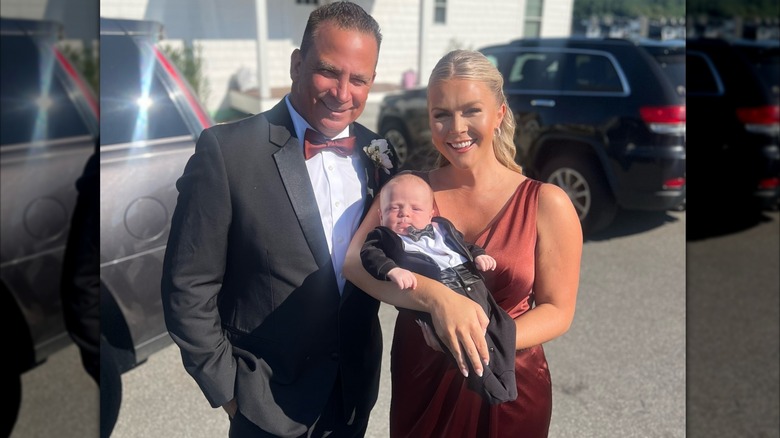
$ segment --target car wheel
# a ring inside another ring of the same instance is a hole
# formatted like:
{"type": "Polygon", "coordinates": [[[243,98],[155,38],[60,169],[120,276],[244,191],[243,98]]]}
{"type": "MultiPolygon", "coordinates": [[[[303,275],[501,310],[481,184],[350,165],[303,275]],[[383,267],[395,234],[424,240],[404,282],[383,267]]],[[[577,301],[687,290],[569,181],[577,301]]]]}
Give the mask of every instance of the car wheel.
{"type": "Polygon", "coordinates": [[[541,174],[541,180],[557,185],[565,191],[571,200],[578,214],[584,234],[591,234],[604,229],[611,224],[618,210],[617,204],[609,189],[601,171],[589,158],[582,156],[564,156],[554,158],[545,165],[541,174]]]}
{"type": "Polygon", "coordinates": [[[19,373],[14,371],[1,372],[2,376],[1,381],[2,381],[3,395],[2,397],[3,403],[2,415],[0,419],[0,436],[10,436],[17,420],[21,402],[21,377],[19,373]]]}
{"type": "Polygon", "coordinates": [[[396,152],[399,167],[402,167],[407,160],[409,153],[409,146],[410,142],[408,134],[405,127],[400,122],[393,120],[391,120],[384,125],[380,134],[392,144],[396,152]]]}
{"type": "Polygon", "coordinates": [[[122,385],[121,374],[117,357],[117,349],[108,342],[105,337],[101,336],[100,365],[100,437],[102,438],[110,436],[117,421],[121,404],[122,394],[122,385]]]}

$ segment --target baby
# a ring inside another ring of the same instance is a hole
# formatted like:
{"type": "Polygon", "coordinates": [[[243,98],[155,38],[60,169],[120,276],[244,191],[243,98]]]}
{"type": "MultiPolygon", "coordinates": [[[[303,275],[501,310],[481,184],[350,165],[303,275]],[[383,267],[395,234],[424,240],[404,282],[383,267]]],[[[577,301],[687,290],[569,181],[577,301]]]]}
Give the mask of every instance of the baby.
{"type": "MultiPolygon", "coordinates": [[[[514,368],[515,346],[515,324],[506,312],[498,306],[485,284],[480,271],[495,270],[496,261],[479,246],[465,242],[462,235],[448,219],[434,215],[434,193],[426,181],[410,172],[401,172],[387,182],[380,193],[380,225],[368,234],[361,251],[361,257],[364,268],[377,279],[392,281],[401,289],[415,289],[418,282],[413,272],[439,281],[458,293],[471,299],[480,304],[490,320],[486,337],[491,354],[489,365],[481,377],[471,370],[468,379],[469,387],[484,396],[491,404],[515,399],[516,395],[514,368]]],[[[418,323],[432,325],[430,314],[418,311],[418,323]]],[[[439,338],[443,351],[448,350],[439,338]]]]}

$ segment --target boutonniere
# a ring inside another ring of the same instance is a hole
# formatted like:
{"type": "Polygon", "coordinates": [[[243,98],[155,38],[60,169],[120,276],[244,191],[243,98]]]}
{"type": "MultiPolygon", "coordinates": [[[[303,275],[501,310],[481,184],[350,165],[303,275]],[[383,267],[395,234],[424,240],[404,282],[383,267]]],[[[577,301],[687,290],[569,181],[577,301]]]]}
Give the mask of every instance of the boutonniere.
{"type": "Polygon", "coordinates": [[[385,173],[389,175],[393,165],[391,160],[392,152],[389,148],[387,141],[384,139],[373,139],[369,146],[362,147],[367,155],[375,165],[376,169],[382,169],[385,173]]]}

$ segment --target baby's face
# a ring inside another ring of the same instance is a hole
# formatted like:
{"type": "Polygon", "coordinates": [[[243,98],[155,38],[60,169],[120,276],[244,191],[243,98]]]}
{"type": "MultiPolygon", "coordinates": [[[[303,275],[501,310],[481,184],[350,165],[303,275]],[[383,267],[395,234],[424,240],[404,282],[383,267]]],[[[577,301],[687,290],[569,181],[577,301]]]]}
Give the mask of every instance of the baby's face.
{"type": "Polygon", "coordinates": [[[380,206],[380,220],[382,225],[391,229],[398,234],[406,235],[409,224],[421,229],[431,222],[433,215],[433,200],[431,192],[427,187],[413,180],[406,181],[402,180],[388,185],[383,188],[380,206]]]}

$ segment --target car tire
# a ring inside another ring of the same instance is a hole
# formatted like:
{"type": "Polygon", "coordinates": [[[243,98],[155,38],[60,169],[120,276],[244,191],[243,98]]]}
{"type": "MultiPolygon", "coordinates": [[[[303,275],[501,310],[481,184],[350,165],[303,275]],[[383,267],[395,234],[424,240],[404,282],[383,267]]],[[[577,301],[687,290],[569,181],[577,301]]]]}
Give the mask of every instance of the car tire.
{"type": "Polygon", "coordinates": [[[17,420],[21,404],[22,389],[21,388],[21,376],[18,372],[12,371],[5,371],[1,373],[2,375],[2,384],[0,385],[3,389],[2,403],[3,409],[2,417],[0,415],[0,436],[9,436],[15,425],[17,420]]]}
{"type": "Polygon", "coordinates": [[[383,137],[394,147],[396,154],[399,168],[403,168],[409,157],[409,150],[410,138],[408,132],[401,122],[395,120],[391,120],[383,124],[380,134],[383,137]]]}
{"type": "Polygon", "coordinates": [[[118,418],[122,397],[122,382],[117,349],[108,342],[105,337],[101,336],[100,393],[100,438],[106,438],[110,436],[118,418]]]}
{"type": "Polygon", "coordinates": [[[543,168],[541,175],[542,180],[559,186],[565,191],[573,203],[581,222],[583,233],[587,235],[595,233],[604,229],[610,225],[614,219],[618,210],[618,206],[609,188],[601,170],[590,157],[582,155],[561,155],[550,160],[543,168]]]}

